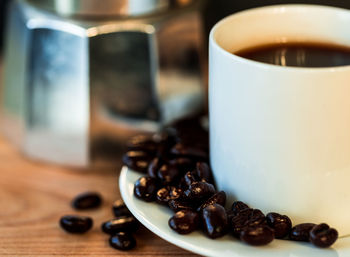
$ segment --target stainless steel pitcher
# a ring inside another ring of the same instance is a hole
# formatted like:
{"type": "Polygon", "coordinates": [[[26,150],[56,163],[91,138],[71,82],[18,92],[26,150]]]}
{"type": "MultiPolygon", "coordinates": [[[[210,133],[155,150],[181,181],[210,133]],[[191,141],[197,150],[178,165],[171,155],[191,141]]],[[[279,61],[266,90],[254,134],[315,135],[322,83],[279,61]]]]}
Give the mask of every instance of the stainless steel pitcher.
{"type": "Polygon", "coordinates": [[[203,1],[197,0],[51,0],[17,0],[11,5],[5,48],[5,77],[1,123],[2,130],[31,158],[73,166],[86,167],[97,166],[114,163],[127,138],[135,133],[156,131],[164,124],[202,109],[204,100],[204,88],[201,80],[200,61],[203,55],[203,45],[201,9],[203,1]]]}

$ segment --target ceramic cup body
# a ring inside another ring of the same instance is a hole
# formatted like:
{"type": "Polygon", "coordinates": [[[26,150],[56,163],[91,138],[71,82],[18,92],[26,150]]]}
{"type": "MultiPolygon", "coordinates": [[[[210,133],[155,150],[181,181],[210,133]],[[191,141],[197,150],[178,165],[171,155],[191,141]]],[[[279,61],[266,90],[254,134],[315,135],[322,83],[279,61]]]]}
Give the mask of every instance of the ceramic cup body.
{"type": "Polygon", "coordinates": [[[218,189],[227,191],[230,200],[237,198],[265,212],[274,211],[289,215],[295,224],[303,222],[325,222],[338,229],[341,235],[350,234],[350,66],[327,68],[302,68],[284,67],[252,61],[230,54],[241,49],[277,42],[321,42],[350,46],[350,11],[329,7],[305,5],[284,5],[253,9],[232,15],[219,22],[212,30],[210,35],[209,80],[209,99],[211,162],[218,189]]]}

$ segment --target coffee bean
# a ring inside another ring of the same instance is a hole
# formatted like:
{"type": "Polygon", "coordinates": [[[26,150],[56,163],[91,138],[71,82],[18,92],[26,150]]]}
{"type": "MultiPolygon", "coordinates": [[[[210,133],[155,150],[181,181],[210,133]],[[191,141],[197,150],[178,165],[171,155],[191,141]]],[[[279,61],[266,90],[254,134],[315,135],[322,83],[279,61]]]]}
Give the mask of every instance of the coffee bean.
{"type": "Polygon", "coordinates": [[[212,205],[206,206],[202,211],[202,217],[203,227],[204,231],[208,237],[212,238],[216,238],[224,236],[227,233],[228,229],[228,222],[226,212],[223,206],[222,206],[218,204],[214,204],[212,205]]]}
{"type": "Polygon", "coordinates": [[[157,173],[161,166],[162,166],[162,162],[160,158],[157,157],[153,159],[149,164],[147,172],[149,176],[153,178],[157,178],[157,173]]]}
{"type": "Polygon", "coordinates": [[[66,231],[70,233],[84,233],[91,229],[93,225],[93,220],[89,217],[73,215],[64,215],[60,220],[60,226],[66,231]]]}
{"type": "Polygon", "coordinates": [[[334,228],[330,228],[329,225],[325,224],[326,223],[322,223],[314,226],[311,230],[309,234],[309,239],[312,244],[316,246],[321,248],[325,248],[329,247],[337,240],[338,236],[338,232],[334,228]]]}
{"type": "Polygon", "coordinates": [[[230,228],[232,228],[232,220],[235,215],[236,217],[236,213],[234,211],[230,210],[226,211],[226,212],[230,228]]]}
{"type": "Polygon", "coordinates": [[[247,208],[238,212],[231,220],[230,225],[231,223],[232,232],[235,236],[239,237],[241,233],[241,232],[245,227],[250,226],[264,225],[266,223],[265,216],[261,211],[257,209],[247,208]]]}
{"type": "Polygon", "coordinates": [[[128,151],[141,151],[149,153],[155,153],[158,147],[158,143],[152,138],[154,137],[143,135],[137,135],[139,136],[132,137],[126,144],[128,151]]]}
{"type": "Polygon", "coordinates": [[[211,182],[212,180],[211,176],[211,172],[210,168],[208,164],[204,162],[197,162],[196,165],[196,174],[199,178],[202,181],[211,182]]]}
{"type": "Polygon", "coordinates": [[[100,206],[102,202],[102,198],[101,198],[100,194],[99,194],[95,192],[86,192],[81,194],[80,194],[73,199],[72,203],[72,207],[79,210],[83,210],[96,208],[100,206]]]}
{"type": "Polygon", "coordinates": [[[124,231],[125,232],[136,232],[139,227],[139,222],[132,216],[121,216],[119,217],[105,222],[101,225],[102,231],[106,233],[112,235],[118,232],[124,231]]]}
{"type": "Polygon", "coordinates": [[[122,200],[117,200],[113,203],[112,207],[113,213],[115,217],[126,216],[132,216],[132,214],[131,213],[122,200]]]}
{"type": "Polygon", "coordinates": [[[188,234],[192,232],[197,229],[198,225],[199,219],[198,213],[195,212],[190,210],[183,210],[176,212],[175,215],[170,218],[168,223],[171,229],[175,231],[180,234],[188,234]]]}
{"type": "Polygon", "coordinates": [[[156,179],[146,176],[140,178],[135,182],[134,189],[134,195],[138,198],[140,199],[148,202],[153,201],[156,199],[156,194],[158,190],[158,184],[156,179]]]}
{"type": "Polygon", "coordinates": [[[171,165],[165,164],[161,166],[157,173],[157,176],[164,185],[168,185],[173,184],[177,182],[179,178],[179,171],[175,165],[171,165]]]}
{"type": "Polygon", "coordinates": [[[128,151],[122,158],[123,164],[133,170],[144,173],[147,173],[148,168],[149,164],[153,158],[151,154],[150,156],[149,153],[142,151],[128,151]]]}
{"type": "Polygon", "coordinates": [[[285,215],[283,215],[273,212],[266,214],[266,218],[268,226],[274,230],[275,238],[280,239],[285,238],[289,233],[292,227],[292,223],[289,217],[285,215]]]}
{"type": "Polygon", "coordinates": [[[170,165],[172,165],[176,166],[179,171],[180,175],[181,174],[187,173],[186,172],[194,169],[195,167],[196,162],[190,158],[182,157],[177,157],[179,158],[171,159],[169,162],[170,165]]]}
{"type": "Polygon", "coordinates": [[[171,150],[171,153],[175,155],[180,156],[198,159],[202,159],[206,160],[209,158],[208,153],[207,151],[198,147],[187,145],[185,145],[181,143],[177,143],[171,150]]]}
{"type": "Polygon", "coordinates": [[[234,215],[235,214],[236,214],[242,210],[249,208],[249,206],[243,202],[239,201],[236,201],[232,204],[231,209],[234,215]]]}
{"type": "Polygon", "coordinates": [[[168,206],[175,212],[177,212],[181,210],[190,210],[194,211],[195,209],[192,203],[184,201],[185,200],[176,199],[175,200],[171,200],[168,202],[168,206]]]}
{"type": "Polygon", "coordinates": [[[221,191],[215,194],[207,200],[199,207],[197,209],[198,212],[200,212],[205,208],[210,205],[217,204],[222,205],[220,206],[225,206],[226,200],[226,193],[223,191],[221,191]]]}
{"type": "Polygon", "coordinates": [[[240,234],[240,240],[250,245],[257,246],[265,245],[273,241],[274,237],[274,231],[269,227],[265,225],[259,225],[255,226],[248,226],[244,228],[243,229],[240,234]]]}
{"type": "Polygon", "coordinates": [[[136,241],[132,235],[128,233],[124,232],[119,232],[114,235],[110,237],[109,242],[110,246],[116,249],[126,251],[124,250],[129,250],[135,248],[136,244],[136,241]]]}
{"type": "Polygon", "coordinates": [[[193,171],[188,171],[184,176],[184,180],[187,186],[189,186],[193,183],[195,182],[199,182],[199,178],[197,177],[193,171]]]}
{"type": "Polygon", "coordinates": [[[262,210],[257,209],[253,209],[252,213],[251,213],[249,218],[245,224],[247,226],[254,226],[264,224],[266,223],[266,219],[265,215],[260,211],[262,210]]]}
{"type": "Polygon", "coordinates": [[[157,197],[156,195],[157,201],[158,203],[165,204],[167,205],[170,200],[174,200],[180,198],[182,194],[182,190],[173,186],[169,186],[161,188],[157,192],[157,197]]]}
{"type": "Polygon", "coordinates": [[[189,187],[184,193],[184,195],[188,200],[192,201],[196,201],[205,200],[212,196],[215,192],[215,189],[213,185],[205,182],[193,182],[189,187]]]}
{"type": "Polygon", "coordinates": [[[309,240],[309,234],[311,230],[315,225],[314,223],[304,223],[294,226],[291,230],[289,236],[290,239],[296,241],[303,241],[308,242],[309,240]]]}

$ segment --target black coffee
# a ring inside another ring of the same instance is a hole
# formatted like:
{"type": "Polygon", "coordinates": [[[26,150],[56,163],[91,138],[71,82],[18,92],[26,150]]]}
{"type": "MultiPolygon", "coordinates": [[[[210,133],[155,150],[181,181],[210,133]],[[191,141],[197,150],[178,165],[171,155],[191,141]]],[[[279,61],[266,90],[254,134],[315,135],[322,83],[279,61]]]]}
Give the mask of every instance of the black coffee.
{"type": "Polygon", "coordinates": [[[306,67],[328,67],[350,65],[350,47],[329,44],[315,43],[283,43],[277,44],[263,45],[251,48],[244,49],[233,53],[236,55],[252,60],[265,63],[283,66],[306,67]]]}

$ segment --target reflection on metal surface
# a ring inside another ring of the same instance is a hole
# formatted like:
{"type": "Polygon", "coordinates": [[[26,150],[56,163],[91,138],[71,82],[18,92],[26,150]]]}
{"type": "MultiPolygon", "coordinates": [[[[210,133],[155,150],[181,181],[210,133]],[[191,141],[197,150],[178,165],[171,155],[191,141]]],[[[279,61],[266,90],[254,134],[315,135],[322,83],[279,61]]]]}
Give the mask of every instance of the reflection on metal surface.
{"type": "Polygon", "coordinates": [[[194,0],[102,0],[104,1],[98,0],[24,0],[31,4],[40,8],[48,10],[64,16],[103,16],[101,17],[110,16],[124,16],[147,15],[157,12],[165,11],[175,7],[183,7],[191,4],[194,0]]]}
{"type": "Polygon", "coordinates": [[[2,119],[7,121],[5,128],[9,132],[18,131],[12,136],[22,148],[25,153],[34,158],[69,165],[84,167],[113,163],[118,152],[122,150],[126,138],[136,133],[145,132],[154,132],[164,124],[202,109],[204,90],[201,84],[200,67],[199,63],[203,44],[200,12],[197,4],[141,19],[112,19],[101,21],[86,21],[62,18],[18,1],[12,6],[6,52],[4,102],[2,119]]]}

